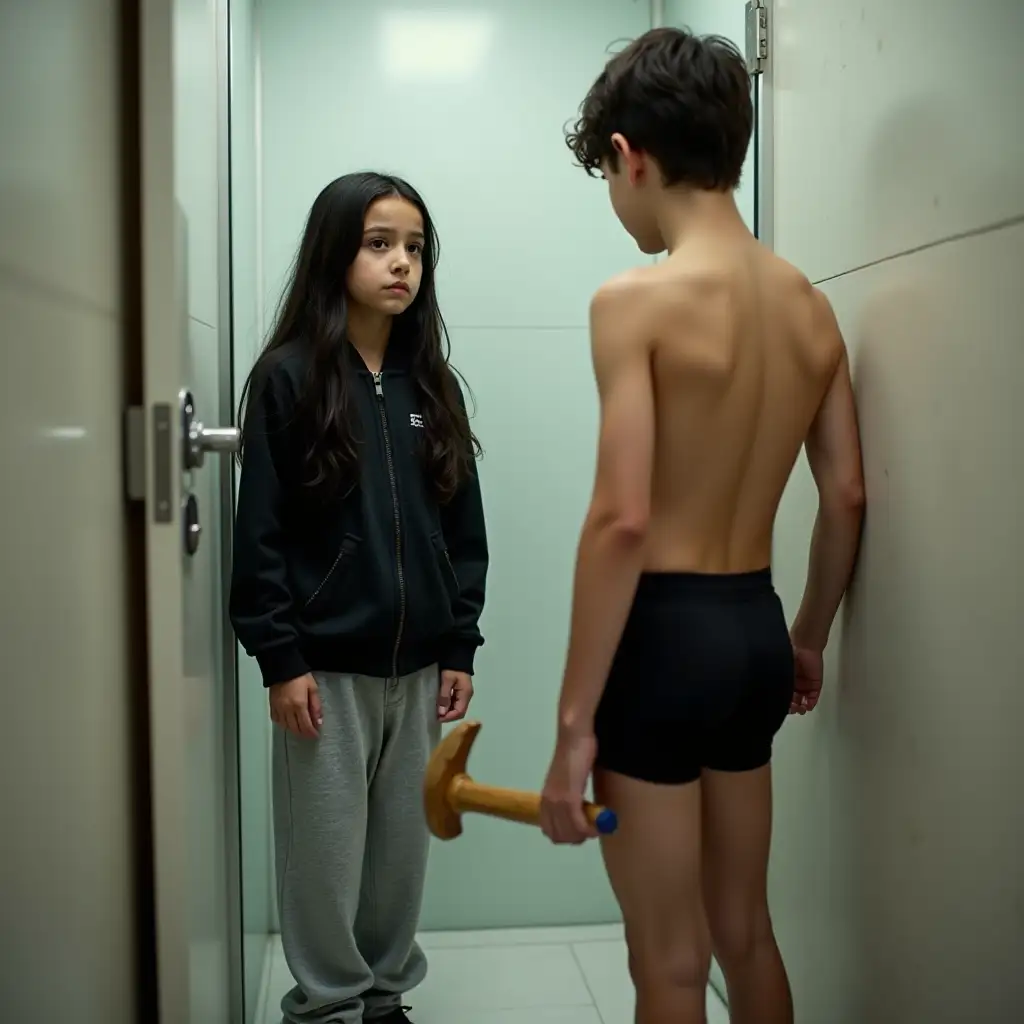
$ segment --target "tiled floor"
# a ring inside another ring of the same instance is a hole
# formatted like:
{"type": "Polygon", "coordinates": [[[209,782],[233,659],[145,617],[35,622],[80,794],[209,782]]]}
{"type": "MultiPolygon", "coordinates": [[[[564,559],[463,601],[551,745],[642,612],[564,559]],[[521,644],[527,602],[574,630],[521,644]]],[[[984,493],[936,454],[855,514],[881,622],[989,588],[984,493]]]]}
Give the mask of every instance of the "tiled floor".
{"type": "MultiPolygon", "coordinates": [[[[408,996],[415,1024],[633,1024],[633,998],[621,926],[424,934],[420,939],[431,961],[427,981],[408,996]]],[[[263,1017],[257,1024],[280,1024],[279,998],[293,984],[279,944],[275,941],[265,985],[263,1017]]],[[[728,1024],[728,1015],[715,993],[708,991],[708,1024],[728,1024]]]]}

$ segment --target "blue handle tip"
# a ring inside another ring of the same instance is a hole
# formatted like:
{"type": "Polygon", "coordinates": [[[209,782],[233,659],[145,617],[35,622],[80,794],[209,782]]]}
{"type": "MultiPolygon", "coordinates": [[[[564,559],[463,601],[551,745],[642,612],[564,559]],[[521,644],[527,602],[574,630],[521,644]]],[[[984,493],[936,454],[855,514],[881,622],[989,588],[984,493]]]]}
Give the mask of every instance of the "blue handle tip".
{"type": "Polygon", "coordinates": [[[616,831],[618,822],[615,812],[610,809],[606,808],[601,811],[596,820],[595,825],[600,835],[608,835],[612,834],[616,831]]]}

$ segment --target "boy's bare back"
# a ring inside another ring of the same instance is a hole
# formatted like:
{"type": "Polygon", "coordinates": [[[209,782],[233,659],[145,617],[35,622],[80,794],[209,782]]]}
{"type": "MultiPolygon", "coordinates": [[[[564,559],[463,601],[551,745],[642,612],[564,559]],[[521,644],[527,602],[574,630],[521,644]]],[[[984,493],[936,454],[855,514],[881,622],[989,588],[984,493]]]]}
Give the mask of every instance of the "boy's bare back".
{"type": "Polygon", "coordinates": [[[633,273],[633,284],[647,312],[644,318],[650,340],[655,403],[655,442],[651,511],[645,567],[648,571],[730,573],[760,570],[770,564],[773,525],[784,487],[845,351],[828,301],[797,270],[752,239],[733,236],[719,241],[705,239],[680,247],[665,261],[633,273]]]}

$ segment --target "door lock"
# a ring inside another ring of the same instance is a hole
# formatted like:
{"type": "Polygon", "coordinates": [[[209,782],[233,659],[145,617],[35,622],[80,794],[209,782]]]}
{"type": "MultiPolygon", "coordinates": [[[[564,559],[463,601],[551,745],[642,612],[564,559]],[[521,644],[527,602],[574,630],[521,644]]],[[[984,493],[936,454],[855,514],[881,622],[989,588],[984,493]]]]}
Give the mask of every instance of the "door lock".
{"type": "Polygon", "coordinates": [[[182,520],[185,552],[190,556],[194,556],[198,549],[202,530],[202,526],[200,521],[198,501],[194,494],[190,493],[183,504],[183,511],[182,520]]]}

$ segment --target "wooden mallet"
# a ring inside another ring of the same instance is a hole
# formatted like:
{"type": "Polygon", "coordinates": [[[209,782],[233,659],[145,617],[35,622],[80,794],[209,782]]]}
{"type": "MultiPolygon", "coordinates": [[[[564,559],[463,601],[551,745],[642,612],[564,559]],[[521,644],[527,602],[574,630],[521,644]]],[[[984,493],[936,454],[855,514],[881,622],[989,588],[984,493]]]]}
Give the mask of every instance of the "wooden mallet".
{"type": "MultiPolygon", "coordinates": [[[[539,822],[541,799],[539,794],[484,785],[473,781],[466,771],[469,754],[481,727],[479,722],[467,721],[452,729],[435,749],[429,761],[425,776],[424,795],[427,822],[431,833],[439,839],[450,840],[462,834],[462,813],[471,812],[537,826],[539,822]]],[[[601,835],[609,835],[617,829],[617,818],[612,810],[590,803],[584,803],[584,814],[601,835]]]]}

